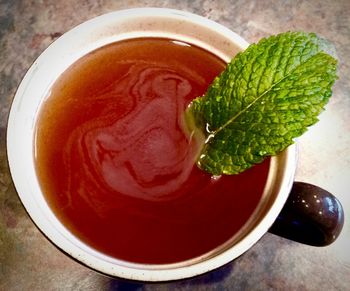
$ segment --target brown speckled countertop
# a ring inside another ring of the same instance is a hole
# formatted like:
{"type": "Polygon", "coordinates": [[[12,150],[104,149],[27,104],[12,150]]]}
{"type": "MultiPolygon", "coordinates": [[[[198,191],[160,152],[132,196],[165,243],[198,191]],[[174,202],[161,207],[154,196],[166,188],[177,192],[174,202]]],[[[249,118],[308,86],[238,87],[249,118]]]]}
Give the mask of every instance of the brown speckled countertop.
{"type": "Polygon", "coordinates": [[[350,290],[350,105],[350,0],[279,1],[275,0],[253,1],[203,0],[181,1],[134,0],[118,1],[101,0],[67,1],[40,0],[34,1],[0,1],[0,290],[205,290],[350,290]],[[333,245],[322,248],[316,248],[289,241],[268,233],[246,253],[231,263],[213,272],[191,279],[172,283],[152,284],[142,284],[107,278],[83,266],[67,257],[46,240],[30,220],[19,200],[13,185],[7,164],[5,135],[9,108],[16,89],[25,73],[37,56],[56,38],[79,23],[98,15],[115,10],[146,6],[174,8],[192,12],[207,17],[224,25],[241,35],[249,42],[254,42],[264,36],[288,30],[314,31],[335,43],[340,62],[339,67],[339,79],[335,85],[333,97],[321,117],[320,122],[299,139],[300,153],[297,180],[314,183],[334,193],[342,203],[345,210],[345,222],[342,234],[333,245]]]}

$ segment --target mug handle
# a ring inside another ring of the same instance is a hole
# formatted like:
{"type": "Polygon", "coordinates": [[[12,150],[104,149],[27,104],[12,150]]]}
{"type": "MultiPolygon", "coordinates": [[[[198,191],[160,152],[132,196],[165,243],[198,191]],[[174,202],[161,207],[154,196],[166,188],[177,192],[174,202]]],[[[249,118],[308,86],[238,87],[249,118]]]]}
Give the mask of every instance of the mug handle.
{"type": "Polygon", "coordinates": [[[327,191],[319,187],[307,183],[299,182],[294,182],[291,192],[281,212],[272,226],[269,230],[269,232],[295,241],[314,246],[326,246],[334,242],[341,232],[344,222],[344,212],[342,206],[337,198],[327,191]]]}

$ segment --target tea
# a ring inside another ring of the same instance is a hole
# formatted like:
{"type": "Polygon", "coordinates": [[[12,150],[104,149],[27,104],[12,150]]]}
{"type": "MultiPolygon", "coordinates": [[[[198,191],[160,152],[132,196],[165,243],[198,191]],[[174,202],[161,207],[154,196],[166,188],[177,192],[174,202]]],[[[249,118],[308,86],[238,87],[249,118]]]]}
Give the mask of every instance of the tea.
{"type": "Polygon", "coordinates": [[[229,239],[240,230],[256,208],[261,198],[269,168],[269,159],[239,175],[214,177],[198,169],[195,164],[198,145],[183,130],[182,115],[186,107],[192,99],[203,94],[211,82],[225,67],[225,63],[216,56],[201,48],[175,40],[158,38],[140,38],[117,42],[93,51],[76,62],[56,81],[41,109],[37,121],[35,146],[37,175],[46,199],[57,217],[77,237],[102,253],[126,261],[151,264],[172,263],[193,258],[208,252],[229,239]]]}

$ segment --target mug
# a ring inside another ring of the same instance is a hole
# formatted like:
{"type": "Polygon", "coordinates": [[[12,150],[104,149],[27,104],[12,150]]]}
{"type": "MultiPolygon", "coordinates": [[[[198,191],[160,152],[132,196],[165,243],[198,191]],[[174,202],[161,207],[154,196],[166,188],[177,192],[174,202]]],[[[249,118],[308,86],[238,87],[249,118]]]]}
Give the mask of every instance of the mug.
{"type": "Polygon", "coordinates": [[[344,219],[342,208],[338,200],[331,194],[312,185],[294,182],[294,176],[297,165],[297,145],[292,145],[278,155],[271,158],[268,176],[260,203],[241,231],[226,242],[205,254],[195,258],[171,264],[140,264],[116,259],[99,252],[77,238],[58,220],[45,199],[39,184],[35,169],[35,153],[33,149],[35,138],[35,126],[39,110],[51,87],[57,78],[72,64],[86,54],[107,44],[127,39],[143,37],[155,37],[168,38],[195,45],[214,54],[228,63],[234,55],[247,48],[248,44],[243,38],[219,24],[203,17],[186,12],[176,10],[159,8],[136,8],[109,13],[85,22],[66,33],[49,46],[32,65],[19,86],[13,101],[8,122],[7,141],[8,158],[11,174],[20,199],[35,224],[49,240],[64,252],[78,261],[95,270],[111,276],[140,281],[164,281],[182,279],[198,275],[222,266],[240,256],[252,246],[268,231],[297,241],[314,245],[326,245],[334,241],[340,233],[344,219]],[[322,210],[323,216],[317,215],[322,210]]]}

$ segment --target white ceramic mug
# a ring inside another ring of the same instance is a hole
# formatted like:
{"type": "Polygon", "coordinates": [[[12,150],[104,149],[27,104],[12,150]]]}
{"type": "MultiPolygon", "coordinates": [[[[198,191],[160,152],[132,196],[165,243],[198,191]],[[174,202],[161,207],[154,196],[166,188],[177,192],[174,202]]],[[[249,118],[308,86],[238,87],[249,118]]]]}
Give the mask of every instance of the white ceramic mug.
{"type": "Polygon", "coordinates": [[[40,107],[55,80],[74,62],[89,52],[104,45],[121,40],[139,37],[164,37],[191,43],[211,52],[227,62],[238,52],[246,48],[249,44],[235,33],[219,24],[205,18],[186,12],[168,9],[152,8],[141,8],[114,12],[97,17],[78,26],[66,33],[47,48],[33,64],[25,76],[18,89],[13,102],[9,118],[7,142],[9,163],[12,176],[21,201],[37,227],[58,247],[73,258],[94,269],[108,275],[129,279],[147,281],[162,281],[188,278],[217,268],[240,256],[260,239],[269,229],[275,221],[287,199],[293,184],[297,155],[296,147],[292,146],[277,156],[272,158],[268,177],[262,199],[252,218],[245,224],[244,231],[222,245],[199,257],[178,263],[153,265],[131,263],[112,258],[97,251],[75,237],[56,217],[48,205],[40,188],[35,170],[33,145],[36,120],[40,107]]]}

